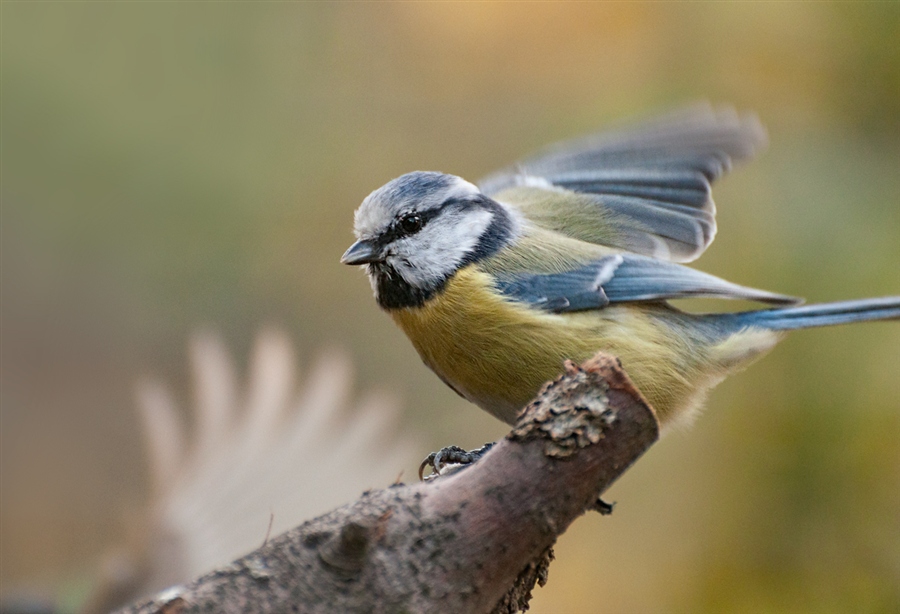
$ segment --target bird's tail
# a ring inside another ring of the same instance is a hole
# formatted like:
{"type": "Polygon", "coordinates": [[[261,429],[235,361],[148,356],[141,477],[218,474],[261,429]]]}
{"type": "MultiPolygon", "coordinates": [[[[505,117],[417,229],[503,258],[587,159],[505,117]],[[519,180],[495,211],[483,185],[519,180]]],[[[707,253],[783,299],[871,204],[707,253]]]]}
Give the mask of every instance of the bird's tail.
{"type": "Polygon", "coordinates": [[[788,330],[867,321],[900,319],[900,296],[886,297],[838,302],[804,306],[762,310],[716,315],[718,325],[724,324],[732,330],[753,327],[776,331],[788,330]]]}

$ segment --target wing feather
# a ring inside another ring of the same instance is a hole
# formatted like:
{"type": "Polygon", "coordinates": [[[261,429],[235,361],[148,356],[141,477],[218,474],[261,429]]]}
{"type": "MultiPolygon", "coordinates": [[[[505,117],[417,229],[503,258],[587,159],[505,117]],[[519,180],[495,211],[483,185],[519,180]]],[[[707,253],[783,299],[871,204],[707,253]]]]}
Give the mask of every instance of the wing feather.
{"type": "Polygon", "coordinates": [[[616,254],[603,257],[561,273],[540,274],[524,273],[496,276],[496,284],[501,293],[514,300],[523,302],[538,308],[558,313],[598,309],[617,303],[638,302],[658,302],[672,299],[701,297],[750,300],[779,305],[800,303],[800,299],[734,284],[717,277],[680,265],[647,257],[627,254],[616,254]]]}
{"type": "Polygon", "coordinates": [[[711,184],[737,162],[750,158],[765,143],[765,132],[754,115],[739,115],[732,109],[716,109],[702,104],[633,128],[560,143],[535,156],[483,179],[479,185],[484,193],[520,209],[528,218],[545,227],[579,239],[678,262],[687,262],[699,256],[713,240],[716,232],[715,206],[711,196],[711,184]],[[585,216],[592,216],[597,220],[595,224],[585,224],[585,216]]]}

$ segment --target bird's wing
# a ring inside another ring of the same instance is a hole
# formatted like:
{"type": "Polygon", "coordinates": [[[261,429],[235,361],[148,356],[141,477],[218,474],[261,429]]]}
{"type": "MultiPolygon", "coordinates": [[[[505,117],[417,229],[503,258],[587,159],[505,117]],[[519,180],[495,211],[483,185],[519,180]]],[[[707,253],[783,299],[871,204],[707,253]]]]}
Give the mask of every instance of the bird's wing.
{"type": "Polygon", "coordinates": [[[715,109],[708,105],[698,105],[635,127],[560,143],[535,156],[484,178],[479,185],[484,193],[521,210],[531,222],[582,240],[677,262],[686,262],[697,258],[712,241],[716,233],[715,208],[711,195],[711,183],[730,169],[732,164],[752,157],[765,143],[765,131],[754,115],[739,115],[731,108],[715,109]]]}
{"type": "Polygon", "coordinates": [[[796,304],[803,301],[796,298],[738,285],[684,266],[643,256],[626,254],[605,256],[563,272],[542,274],[522,273],[495,275],[496,287],[507,297],[551,312],[560,313],[604,308],[610,304],[632,302],[657,302],[671,299],[701,297],[750,300],[774,304],[796,304]]]}

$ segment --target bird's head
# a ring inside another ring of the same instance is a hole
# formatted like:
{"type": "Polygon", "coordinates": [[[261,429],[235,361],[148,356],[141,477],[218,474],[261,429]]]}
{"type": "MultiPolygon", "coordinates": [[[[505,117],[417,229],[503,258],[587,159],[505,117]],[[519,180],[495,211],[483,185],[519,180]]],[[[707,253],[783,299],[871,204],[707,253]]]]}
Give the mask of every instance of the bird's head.
{"type": "Polygon", "coordinates": [[[366,265],[379,304],[386,309],[418,306],[440,291],[455,272],[468,264],[493,254],[509,240],[513,233],[513,220],[506,208],[485,195],[474,185],[456,176],[433,172],[416,171],[397,178],[371,193],[356,211],[354,229],[358,240],[342,255],[341,262],[352,265],[366,265]]]}

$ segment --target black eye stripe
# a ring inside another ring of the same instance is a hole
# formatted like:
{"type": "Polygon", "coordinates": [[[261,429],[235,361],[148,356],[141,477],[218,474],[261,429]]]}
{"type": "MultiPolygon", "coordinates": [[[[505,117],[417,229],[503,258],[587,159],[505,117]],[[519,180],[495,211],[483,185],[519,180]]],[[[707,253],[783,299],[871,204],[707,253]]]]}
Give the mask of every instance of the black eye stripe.
{"type": "Polygon", "coordinates": [[[410,211],[395,219],[391,224],[376,240],[378,244],[385,246],[398,239],[416,234],[432,220],[448,209],[460,210],[460,209],[483,208],[493,209],[491,201],[484,196],[484,200],[469,197],[465,198],[451,198],[442,203],[439,207],[418,211],[410,211]]]}
{"type": "Polygon", "coordinates": [[[438,216],[441,212],[441,208],[422,211],[414,211],[406,214],[395,220],[387,230],[378,238],[378,242],[383,245],[386,245],[397,239],[415,234],[419,231],[431,220],[438,216]]]}

